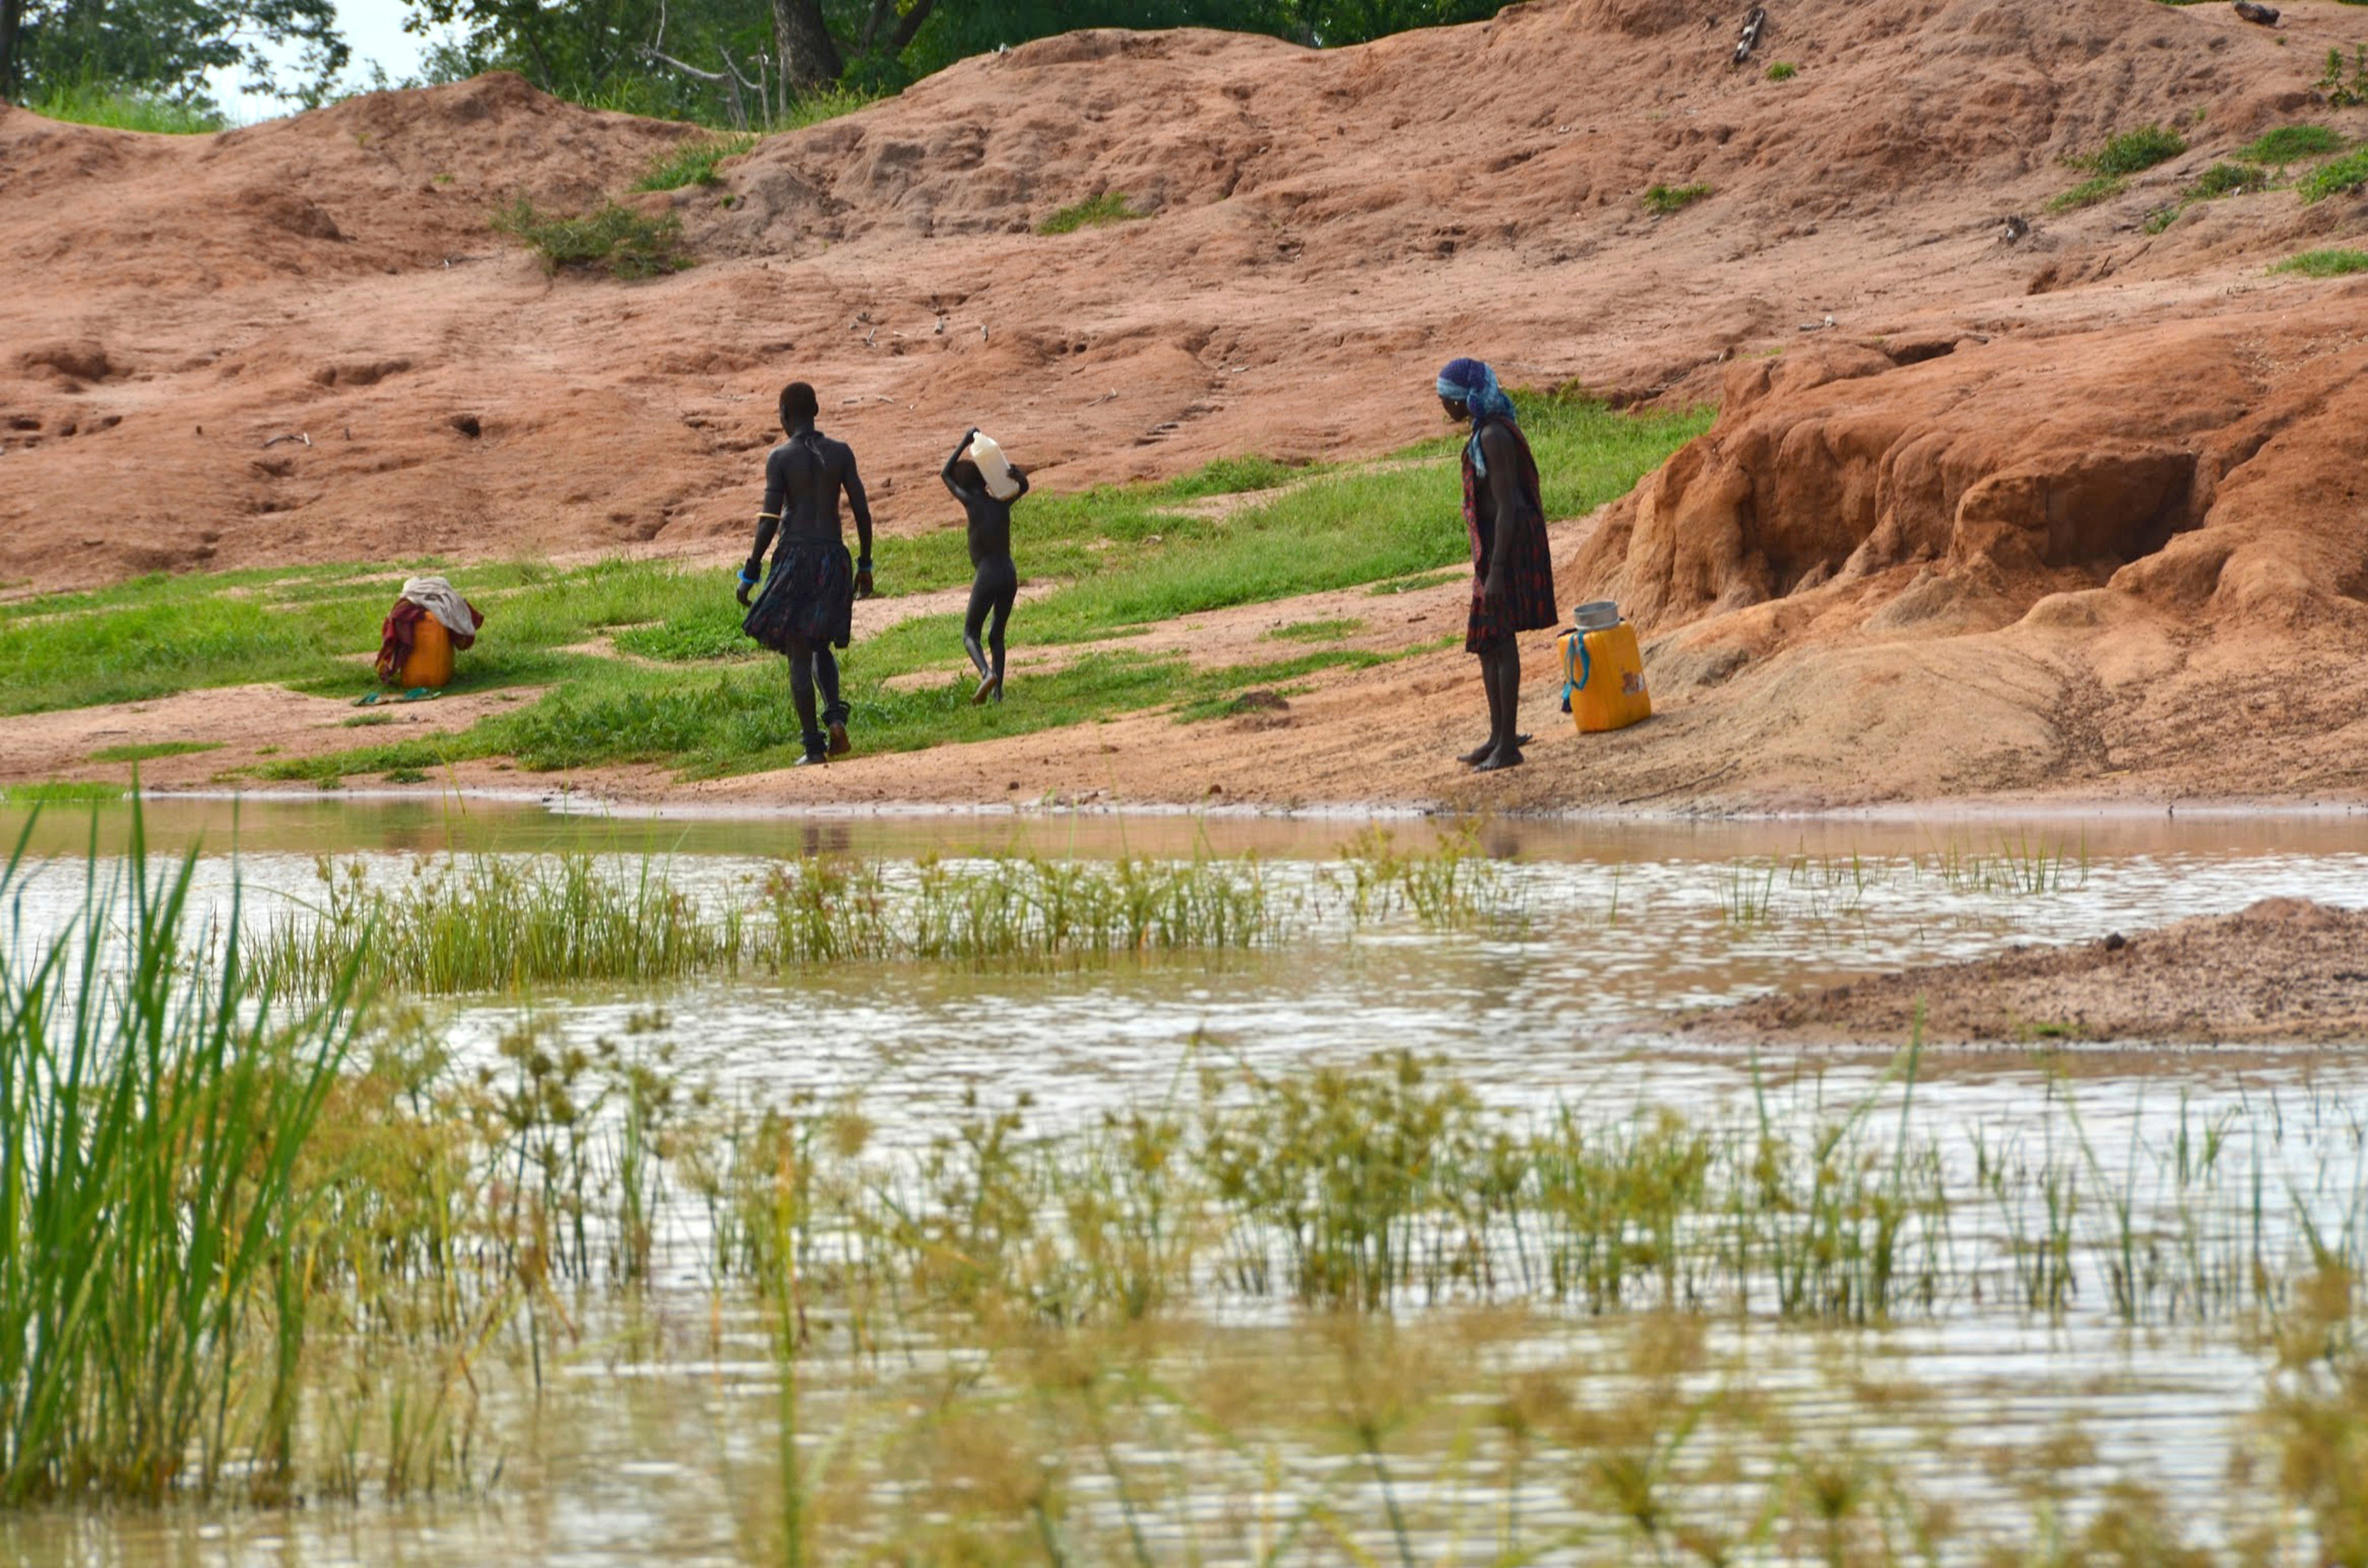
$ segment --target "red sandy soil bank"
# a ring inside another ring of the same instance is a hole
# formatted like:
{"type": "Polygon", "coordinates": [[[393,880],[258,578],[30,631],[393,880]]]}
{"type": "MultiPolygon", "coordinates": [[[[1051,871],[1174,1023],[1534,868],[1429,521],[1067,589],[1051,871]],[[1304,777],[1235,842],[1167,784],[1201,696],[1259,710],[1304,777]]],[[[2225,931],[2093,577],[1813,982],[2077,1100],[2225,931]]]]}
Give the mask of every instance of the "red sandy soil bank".
{"type": "Polygon", "coordinates": [[[2303,204],[2290,188],[2195,203],[2147,233],[2194,176],[2270,127],[2307,119],[2368,137],[2368,109],[2328,108],[2311,90],[2329,47],[2368,40],[2368,11],[2302,0],[2275,29],[2152,0],[1811,0],[1782,7],[1749,69],[1728,67],[1729,27],[1677,0],[1541,0],[1484,23],[1328,52],[1213,33],[1080,33],[967,62],[861,115],[763,142],[709,187],[628,199],[680,215],[701,266],[646,285],[543,272],[486,225],[513,194],[564,207],[619,191],[689,130],[557,105],[507,77],[384,96],[208,139],[150,138],[0,115],[0,582],[50,588],[154,570],[403,555],[651,552],[726,560],[742,550],[775,390],[792,373],[822,386],[827,427],[859,446],[891,534],[950,523],[931,475],[949,432],[985,423],[1053,487],[1178,472],[1222,454],[1356,457],[1437,431],[1429,376],[1452,354],[1488,356],[1510,381],[1722,405],[1719,426],[1606,514],[1556,530],[1564,600],[1617,596],[1647,634],[1660,718],[1478,787],[1440,758],[1470,741],[1470,675],[1452,654],[1332,679],[1289,723],[1181,737],[1134,767],[1078,734],[874,760],[866,781],[744,780],[725,791],[952,799],[1060,788],[1178,800],[1243,778],[1250,800],[1426,800],[1531,810],[1627,803],[1813,806],[1994,792],[2357,795],[2368,771],[2368,278],[2317,281],[2266,270],[2297,250],[2368,241],[2368,195],[2303,204]],[[2176,124],[2191,148],[2089,210],[2046,210],[2111,134],[2176,124]],[[1033,229],[1060,207],[1121,190],[1152,218],[1058,237],[1033,229]],[[1709,185],[1709,197],[1657,220],[1639,200],[1648,185],[1709,185]]]}
{"type": "Polygon", "coordinates": [[[2263,900],[2235,915],[2192,918],[2135,936],[2112,935],[2072,948],[2020,947],[1994,960],[1916,970],[1793,995],[1775,995],[1689,1017],[1679,1026],[1698,1038],[1730,1040],[1903,1045],[1921,1021],[1923,1040],[1931,1043],[2089,1041],[2177,1043],[2368,1043],[2368,911],[2343,910],[2296,898],[2263,900]]]}

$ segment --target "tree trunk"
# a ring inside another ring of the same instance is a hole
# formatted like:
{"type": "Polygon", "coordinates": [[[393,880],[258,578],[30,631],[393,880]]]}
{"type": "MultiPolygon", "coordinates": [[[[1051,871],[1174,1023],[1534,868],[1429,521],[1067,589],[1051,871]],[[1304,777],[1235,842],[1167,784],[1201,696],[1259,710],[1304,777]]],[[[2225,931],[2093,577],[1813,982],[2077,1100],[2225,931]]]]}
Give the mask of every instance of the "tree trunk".
{"type": "Polygon", "coordinates": [[[934,0],[913,0],[891,38],[885,52],[892,59],[900,57],[928,19],[933,8],[934,0]]]}
{"type": "Polygon", "coordinates": [[[14,104],[19,96],[20,65],[17,56],[17,45],[22,22],[23,0],[0,0],[0,100],[14,104]]]}
{"type": "Polygon", "coordinates": [[[772,11],[784,91],[794,92],[834,84],[844,73],[844,63],[824,19],[819,0],[772,0],[772,11]]]}

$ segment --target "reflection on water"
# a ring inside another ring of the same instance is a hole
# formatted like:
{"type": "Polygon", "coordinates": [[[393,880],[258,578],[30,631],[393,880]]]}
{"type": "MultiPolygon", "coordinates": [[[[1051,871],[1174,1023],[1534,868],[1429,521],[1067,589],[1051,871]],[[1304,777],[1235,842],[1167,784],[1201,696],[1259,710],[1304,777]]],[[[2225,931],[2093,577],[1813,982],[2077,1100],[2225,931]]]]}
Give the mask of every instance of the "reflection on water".
{"type": "MultiPolygon", "coordinates": [[[[1354,932],[1321,913],[1326,867],[1356,824],[1256,819],[953,817],[587,820],[485,807],[326,801],[297,805],[157,804],[149,826],[162,845],[205,844],[202,896],[225,904],[234,848],[253,909],[311,896],[314,854],[359,855],[383,876],[444,850],[656,855],[705,901],[739,898],[770,856],[1258,853],[1311,898],[1311,937],[1281,950],[1011,974],[892,963],[693,983],[664,995],[678,1066],[749,1102],[807,1095],[860,1101],[886,1149],[919,1147],[973,1105],[1029,1104],[1031,1126],[1082,1127],[1110,1109],[1190,1092],[1195,1068],[1245,1065],[1269,1074],[1400,1048],[1441,1057],[1498,1108],[1667,1107],[1698,1121],[1748,1117],[1773,1083],[1780,1113],[1804,1120],[1874,1091],[1884,1063],[1861,1057],[1775,1063],[1679,1046],[1656,1019],[1668,1010],[2033,942],[2076,941],[2285,894],[2368,905],[2368,825],[2343,816],[1817,823],[1486,824],[1481,831],[1525,915],[1518,935],[1429,935],[1402,925],[1354,932]]],[[[760,1561],[777,1551],[773,1359],[736,1305],[713,1300],[689,1265],[668,1272],[623,1326],[613,1304],[577,1303],[590,1332],[538,1398],[493,1398],[484,1413],[502,1469],[484,1500],[252,1512],[0,1518],[0,1551],[22,1562],[149,1564],[540,1562],[600,1564],[760,1561]]],[[[2091,1482],[2127,1471],[2187,1498],[2220,1495],[2231,1449],[2262,1399],[2263,1351],[2228,1325],[2124,1327],[2098,1285],[2063,1319],[2028,1318],[1968,1288],[1929,1319],[1850,1335],[1720,1319],[1688,1389],[1740,1386],[1783,1410],[1783,1427],[1736,1417],[1744,1472],[1782,1444],[1875,1453],[1894,1473],[2002,1517],[2027,1504],[1977,1449],[2031,1449],[2077,1423],[2091,1482]]],[[[2087,1061],[2074,1081],[2016,1053],[1945,1066],[1917,1084],[1911,1119],[1948,1151],[1951,1190],[1977,1199],[1990,1151],[2080,1162],[2058,1143],[2075,1119],[2089,1158],[2158,1165],[2200,1128],[2279,1129],[2278,1138],[2234,1137],[2211,1184],[2226,1214],[2248,1180],[2285,1197],[2276,1244],[2290,1244],[2297,1209],[2341,1243],[2360,1222],[2362,1069],[2339,1056],[2268,1053],[2087,1061]]],[[[1360,1551],[1388,1554],[1384,1500],[1333,1437],[1304,1430],[1273,1438],[1263,1480],[1209,1450],[1197,1524],[1146,1510],[1136,1521],[1163,1560],[1232,1540],[1219,1502],[1238,1486],[1328,1493],[1360,1551]]],[[[1618,1387],[1626,1323],[1547,1312],[1440,1375],[1431,1426],[1406,1444],[1448,1466],[1456,1409],[1497,1397],[1520,1364],[1600,1369],[1618,1387]]],[[[518,1002],[456,1001],[444,1024],[462,1060],[494,1062],[495,1041],[529,1012],[574,1043],[621,1037],[647,994],[586,994],[518,1002]]],[[[920,1398],[946,1374],[825,1359],[811,1368],[814,1452],[885,1401],[920,1398]]],[[[1220,1385],[1292,1350],[1271,1312],[1245,1312],[1168,1373],[1220,1385]]],[[[57,864],[34,879],[22,908],[36,929],[76,900],[81,866],[57,864]]],[[[1435,1524],[1453,1513],[1446,1470],[1413,1465],[1401,1502],[1435,1524]]],[[[1514,1489],[1532,1518],[1577,1517],[1568,1485],[1535,1479],[1514,1489]]],[[[1425,1561],[1486,1559],[1485,1533],[1427,1537],[1425,1561]]],[[[43,852],[74,855],[89,827],[59,812],[39,832],[43,852]]],[[[1122,1497],[1087,1506],[1121,1555],[1122,1497]]],[[[2004,1246],[1993,1212],[1951,1244],[2004,1246]]],[[[1159,1433],[1144,1429],[1142,1463],[1162,1463],[1159,1433]]],[[[883,1492],[882,1510],[922,1506],[883,1492]]],[[[1412,843],[1430,826],[1390,824],[1412,843]]]]}

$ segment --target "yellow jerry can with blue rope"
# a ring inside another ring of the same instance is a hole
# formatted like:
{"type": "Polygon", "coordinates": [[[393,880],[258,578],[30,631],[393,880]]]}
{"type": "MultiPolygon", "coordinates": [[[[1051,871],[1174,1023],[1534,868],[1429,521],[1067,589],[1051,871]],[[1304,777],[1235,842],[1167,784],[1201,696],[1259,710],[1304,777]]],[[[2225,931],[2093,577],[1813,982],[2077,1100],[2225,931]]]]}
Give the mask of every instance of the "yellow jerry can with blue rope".
{"type": "Polygon", "coordinates": [[[1581,733],[1619,730],[1650,716],[1651,707],[1639,645],[1633,626],[1622,619],[1611,601],[1598,601],[1578,607],[1574,626],[1559,634],[1565,673],[1564,709],[1573,716],[1576,730],[1581,733]]]}

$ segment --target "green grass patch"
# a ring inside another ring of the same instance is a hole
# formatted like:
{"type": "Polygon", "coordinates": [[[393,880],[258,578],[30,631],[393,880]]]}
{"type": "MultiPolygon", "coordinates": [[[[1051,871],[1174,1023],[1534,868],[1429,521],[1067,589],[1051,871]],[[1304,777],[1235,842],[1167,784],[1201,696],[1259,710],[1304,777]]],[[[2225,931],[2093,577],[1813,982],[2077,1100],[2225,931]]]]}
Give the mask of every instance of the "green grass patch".
{"type": "Polygon", "coordinates": [[[1167,482],[1159,491],[1164,497],[1180,500],[1199,499],[1216,494],[1234,494],[1274,488],[1318,471],[1306,465],[1296,467],[1280,460],[1258,456],[1215,460],[1192,472],[1167,482]]]}
{"type": "Polygon", "coordinates": [[[2368,251],[2345,248],[2328,248],[2302,253],[2276,264],[2271,270],[2277,272],[2290,272],[2315,278],[2330,278],[2368,272],[2368,251]]]}
{"type": "Polygon", "coordinates": [[[2330,197],[2356,192],[2368,184],[2368,147],[2323,165],[2302,181],[2298,188],[2304,203],[2314,203],[2330,197]]]}
{"type": "Polygon", "coordinates": [[[2214,165],[2187,187],[2178,200],[2149,214],[2146,225],[2147,233],[2163,233],[2190,207],[2199,202],[2268,190],[2271,179],[2267,168],[2242,163],[2222,163],[2214,165]]]}
{"type": "Polygon", "coordinates": [[[1771,82],[1780,83],[1793,79],[1799,73],[1797,65],[1785,62],[1776,62],[1768,66],[1765,74],[1766,79],[1771,82]]]}
{"type": "Polygon", "coordinates": [[[102,748],[90,754],[90,761],[103,763],[135,763],[158,757],[191,755],[220,749],[222,743],[182,740],[123,744],[102,748]]]}
{"type": "Polygon", "coordinates": [[[51,781],[17,784],[0,787],[0,802],[17,807],[113,802],[123,798],[126,790],[120,785],[95,782],[51,781]]]}
{"type": "Polygon", "coordinates": [[[2271,181],[2267,171],[2258,166],[2238,163],[2219,163],[2209,167],[2190,186],[2188,194],[2193,199],[2209,200],[2234,195],[2252,193],[2267,189],[2271,181]]]}
{"type": "Polygon", "coordinates": [[[2121,176],[2113,175],[2098,175],[2056,196],[2048,204],[2050,211],[2066,211],[2092,206],[2120,194],[2126,188],[2126,183],[2121,176]]]}
{"type": "Polygon", "coordinates": [[[632,187],[638,191],[667,191],[689,186],[712,186],[720,182],[716,168],[722,160],[744,153],[755,145],[758,137],[746,133],[704,136],[687,141],[655,161],[632,187]]]}
{"type": "Polygon", "coordinates": [[[2099,152],[2080,163],[2100,176],[2127,176],[2150,168],[2187,151],[2188,142],[2175,131],[2160,126],[2149,126],[2115,136],[2099,152]]]}
{"type": "Polygon", "coordinates": [[[536,250],[548,272],[572,267],[604,271],[622,280],[645,279],[689,267],[694,261],[683,245],[679,221],[671,214],[650,218],[611,202],[586,212],[571,216],[542,213],[523,195],[494,217],[492,227],[536,250]]]}
{"type": "Polygon", "coordinates": [[[749,657],[762,651],[741,629],[745,613],[732,597],[723,597],[719,603],[700,605],[686,615],[655,626],[634,628],[616,634],[612,642],[620,653],[670,663],[694,663],[749,657]]]}
{"type": "Polygon", "coordinates": [[[1061,209],[1039,224],[1038,233],[1047,235],[1067,234],[1082,228],[1145,219],[1151,214],[1133,209],[1123,192],[1108,191],[1099,195],[1061,209]]]}
{"type": "Polygon", "coordinates": [[[786,114],[775,121],[771,128],[775,132],[802,130],[861,110],[882,100],[880,95],[855,87],[833,85],[810,90],[791,101],[786,114]]]}
{"type": "Polygon", "coordinates": [[[1363,631],[1367,623],[1359,618],[1331,618],[1292,623],[1271,629],[1261,635],[1268,640],[1310,642],[1336,641],[1363,631]]]}
{"type": "Polygon", "coordinates": [[[228,119],[216,108],[111,85],[85,84],[51,87],[21,106],[38,115],[55,120],[120,130],[165,134],[206,134],[228,129],[228,119]]]}
{"type": "Polygon", "coordinates": [[[1672,214],[1713,194],[1713,187],[1705,184],[1695,184],[1675,187],[1656,183],[1645,191],[1641,199],[1645,210],[1656,216],[1672,214]]]}
{"type": "Polygon", "coordinates": [[[2278,127],[2231,155],[2240,161],[2260,165],[2282,165],[2311,158],[2330,155],[2341,150],[2344,139],[2331,128],[2313,122],[2278,127]]]}

